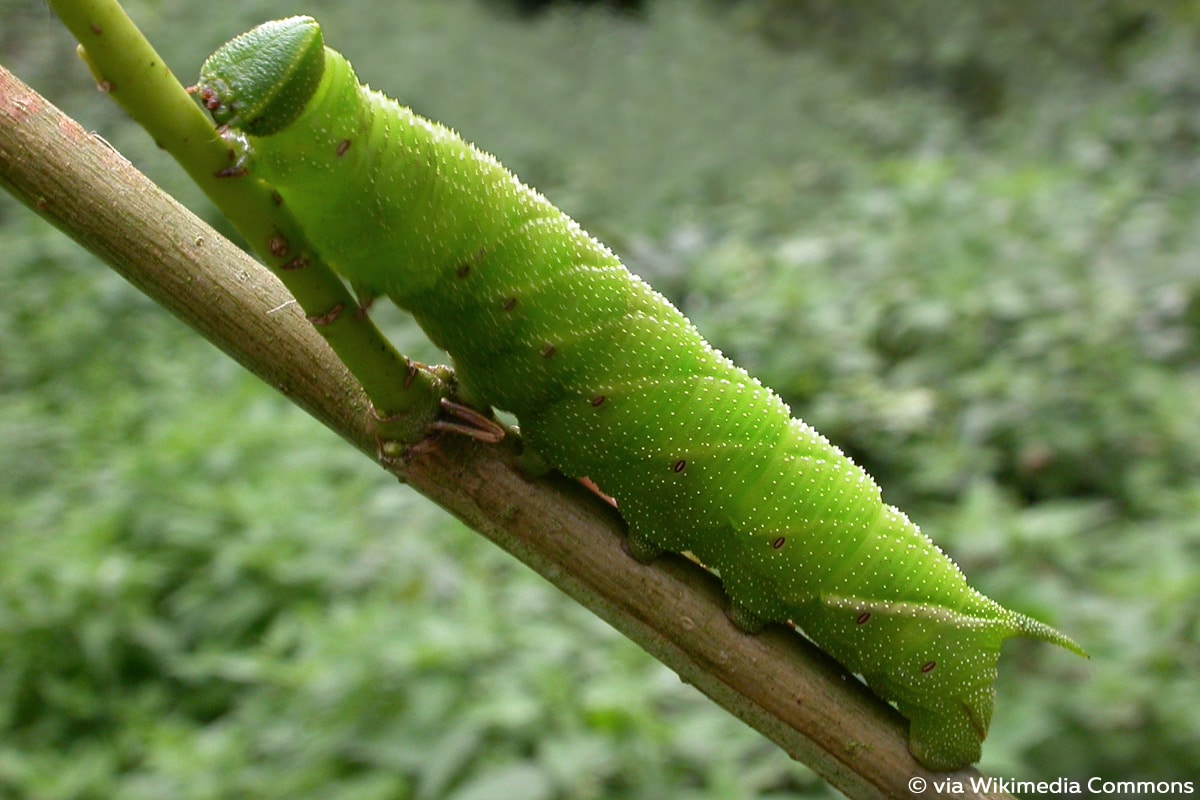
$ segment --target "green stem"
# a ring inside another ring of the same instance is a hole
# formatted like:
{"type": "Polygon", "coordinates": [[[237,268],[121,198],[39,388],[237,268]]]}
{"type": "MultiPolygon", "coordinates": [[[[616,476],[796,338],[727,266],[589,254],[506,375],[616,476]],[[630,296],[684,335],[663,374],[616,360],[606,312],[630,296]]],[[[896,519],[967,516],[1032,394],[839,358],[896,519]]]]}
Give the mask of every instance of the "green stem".
{"type": "Polygon", "coordinates": [[[291,215],[275,201],[271,187],[255,179],[228,176],[236,154],[215,132],[213,124],[115,0],[50,0],[50,6],[81,44],[81,54],[102,89],[172,155],[278,277],[350,371],[357,377],[378,413],[381,438],[410,443],[419,440],[438,413],[438,400],[449,393],[445,377],[406,359],[385,339],[333,271],[320,259],[291,215]]]}

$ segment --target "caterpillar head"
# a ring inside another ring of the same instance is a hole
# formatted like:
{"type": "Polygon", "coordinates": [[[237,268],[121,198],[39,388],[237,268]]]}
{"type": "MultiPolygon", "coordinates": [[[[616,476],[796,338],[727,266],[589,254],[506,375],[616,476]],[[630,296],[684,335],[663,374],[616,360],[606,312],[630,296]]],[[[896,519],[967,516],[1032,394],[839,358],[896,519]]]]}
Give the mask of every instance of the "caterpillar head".
{"type": "Polygon", "coordinates": [[[255,136],[268,136],[285,128],[300,115],[320,83],[325,63],[323,38],[317,22],[309,16],[297,16],[263,24],[229,41],[204,62],[196,89],[201,100],[216,122],[255,136]]]}

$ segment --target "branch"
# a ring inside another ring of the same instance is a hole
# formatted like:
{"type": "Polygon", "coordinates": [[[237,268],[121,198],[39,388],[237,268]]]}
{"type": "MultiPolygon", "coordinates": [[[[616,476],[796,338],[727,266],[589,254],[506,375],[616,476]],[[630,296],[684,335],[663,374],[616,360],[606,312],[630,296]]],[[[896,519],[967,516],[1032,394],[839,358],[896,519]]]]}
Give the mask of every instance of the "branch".
{"type": "MultiPolygon", "coordinates": [[[[436,448],[392,472],[585,605],[721,705],[751,725],[853,799],[914,797],[907,786],[913,777],[925,778],[927,789],[920,797],[1010,797],[1002,793],[973,793],[969,781],[983,779],[974,769],[939,775],[921,768],[906,750],[906,721],[802,637],[780,626],[753,637],[738,630],[724,615],[725,596],[714,576],[675,555],[645,566],[624,553],[622,525],[614,511],[580,486],[557,475],[533,480],[519,472],[510,451],[447,435],[436,448]],[[965,784],[967,792],[937,791],[945,780],[965,784]]],[[[271,274],[162,192],[112,150],[0,67],[0,184],[242,364],[367,454],[377,451],[362,389],[271,274]]]]}
{"type": "Polygon", "coordinates": [[[215,133],[212,123],[115,0],[50,0],[49,4],[80,43],[81,55],[104,92],[121,106],[164,149],[173,156],[282,282],[341,359],[362,383],[379,416],[390,420],[388,436],[409,444],[419,440],[438,413],[438,400],[448,393],[442,377],[412,363],[395,351],[366,314],[356,313],[359,304],[311,246],[303,230],[266,184],[237,174],[237,153],[215,133]]]}

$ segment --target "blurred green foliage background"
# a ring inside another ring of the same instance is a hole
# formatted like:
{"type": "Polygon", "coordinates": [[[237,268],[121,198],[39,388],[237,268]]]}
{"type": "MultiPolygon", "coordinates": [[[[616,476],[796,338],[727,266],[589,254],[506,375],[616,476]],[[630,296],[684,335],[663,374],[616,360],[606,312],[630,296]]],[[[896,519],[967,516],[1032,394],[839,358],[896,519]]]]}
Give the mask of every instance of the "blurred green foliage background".
{"type": "MultiPolygon", "coordinates": [[[[1071,633],[1093,654],[1090,663],[1028,641],[1008,645],[983,770],[1014,778],[1195,779],[1200,743],[1200,142],[1200,3],[1191,1],[1036,3],[651,0],[624,14],[560,3],[538,14],[480,0],[407,0],[389,3],[133,0],[127,8],[186,82],[221,41],[268,18],[312,12],[366,81],[478,141],[608,243],[687,312],[706,335],[861,462],[987,594],[1071,633]]],[[[821,782],[540,579],[361,458],[8,197],[0,203],[0,798],[230,798],[781,798],[831,796],[821,782]]],[[[0,0],[0,61],[221,227],[181,173],[93,87],[58,22],[35,0],[0,0]]],[[[411,356],[439,359],[401,314],[380,311],[388,331],[411,356]]]]}

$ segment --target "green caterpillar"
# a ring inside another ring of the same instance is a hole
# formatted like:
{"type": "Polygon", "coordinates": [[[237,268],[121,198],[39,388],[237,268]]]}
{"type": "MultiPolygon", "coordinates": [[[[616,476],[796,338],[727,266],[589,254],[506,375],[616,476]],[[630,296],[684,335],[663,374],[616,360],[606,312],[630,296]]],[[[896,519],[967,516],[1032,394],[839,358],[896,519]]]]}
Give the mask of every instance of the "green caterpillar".
{"type": "Polygon", "coordinates": [[[750,631],[772,621],[790,621],[910,719],[910,750],[926,767],[953,770],[978,760],[991,717],[1000,644],[1010,636],[1034,637],[1084,654],[1070,638],[1033,619],[1007,609],[970,588],[960,570],[899,511],[883,502],[877,484],[834,446],[791,413],[780,398],[707,344],[689,320],[562,212],[453,132],[360,85],[346,59],[324,46],[319,26],[309,17],[297,17],[264,24],[226,44],[203,64],[199,95],[217,122],[240,138],[247,172],[273,186],[322,254],[364,297],[385,295],[412,313],[431,339],[449,353],[468,397],[515,414],[528,446],[563,474],[589,478],[615,499],[629,527],[631,549],[640,558],[687,550],[718,572],[731,600],[732,619],[750,631]]]}

